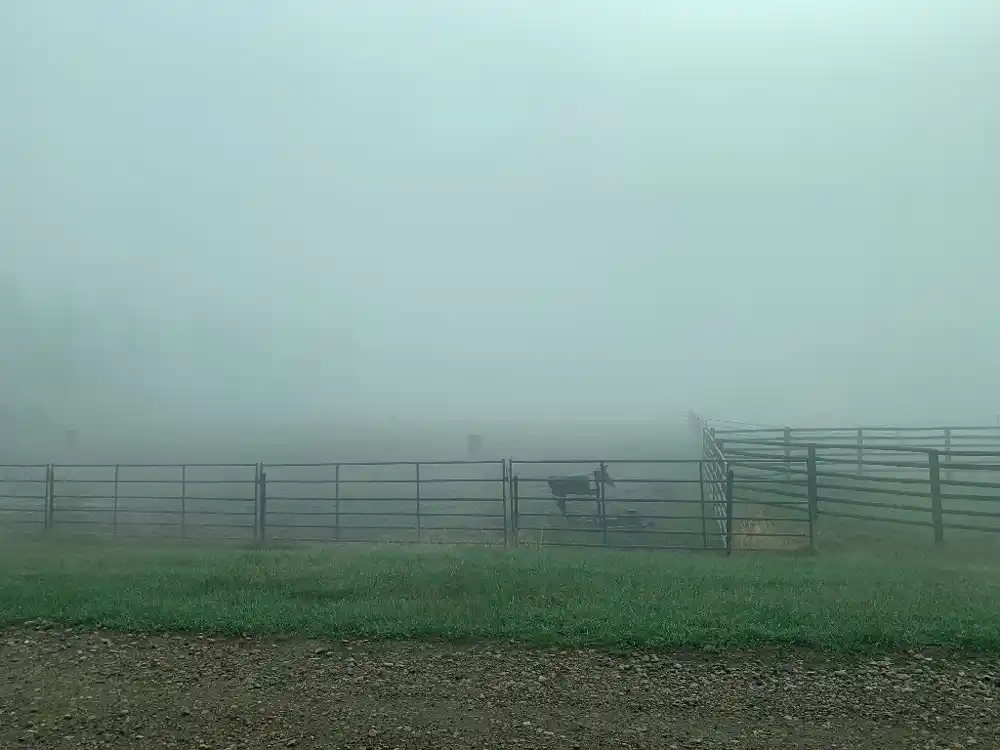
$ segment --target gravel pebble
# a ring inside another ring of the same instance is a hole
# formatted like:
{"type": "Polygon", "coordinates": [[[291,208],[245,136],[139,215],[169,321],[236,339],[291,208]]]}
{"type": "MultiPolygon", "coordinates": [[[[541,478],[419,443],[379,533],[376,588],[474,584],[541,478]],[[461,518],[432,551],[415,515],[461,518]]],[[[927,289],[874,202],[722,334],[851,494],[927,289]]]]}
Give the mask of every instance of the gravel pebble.
{"type": "Polygon", "coordinates": [[[361,748],[365,750],[439,748],[535,750],[543,748],[683,748],[761,750],[777,747],[829,749],[866,747],[930,749],[1000,747],[1000,687],[997,660],[939,652],[894,654],[877,658],[784,652],[639,654],[620,656],[592,650],[542,650],[495,644],[457,646],[432,643],[329,642],[174,635],[147,636],[40,627],[0,632],[0,747],[42,750],[151,747],[214,750],[361,748]]]}

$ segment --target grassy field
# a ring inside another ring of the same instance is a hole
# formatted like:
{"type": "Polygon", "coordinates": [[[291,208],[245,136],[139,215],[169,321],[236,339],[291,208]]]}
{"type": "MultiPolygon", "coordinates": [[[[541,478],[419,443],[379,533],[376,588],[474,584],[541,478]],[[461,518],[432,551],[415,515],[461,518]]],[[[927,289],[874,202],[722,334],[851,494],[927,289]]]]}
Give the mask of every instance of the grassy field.
{"type": "Polygon", "coordinates": [[[405,548],[258,550],[80,544],[24,543],[0,551],[0,624],[39,620],[132,631],[180,631],[383,638],[500,639],[534,644],[663,649],[681,647],[744,648],[765,645],[857,650],[934,646],[1000,652],[1000,580],[997,565],[978,562],[975,556],[738,556],[728,559],[705,553],[585,553],[573,550],[496,550],[476,548],[413,549],[405,548]]]}

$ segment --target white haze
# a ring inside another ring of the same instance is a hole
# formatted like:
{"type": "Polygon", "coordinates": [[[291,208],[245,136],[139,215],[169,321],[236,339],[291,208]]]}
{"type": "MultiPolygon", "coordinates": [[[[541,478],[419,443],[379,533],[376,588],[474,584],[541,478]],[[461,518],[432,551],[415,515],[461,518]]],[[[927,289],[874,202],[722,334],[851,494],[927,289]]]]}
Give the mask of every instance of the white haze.
{"type": "Polygon", "coordinates": [[[672,420],[688,406],[712,417],[768,423],[993,422],[1000,409],[1000,291],[1000,4],[993,2],[676,1],[327,3],[232,0],[172,2],[11,0],[0,6],[0,397],[8,431],[44,421],[90,434],[259,433],[305,425],[446,421],[672,420]]]}

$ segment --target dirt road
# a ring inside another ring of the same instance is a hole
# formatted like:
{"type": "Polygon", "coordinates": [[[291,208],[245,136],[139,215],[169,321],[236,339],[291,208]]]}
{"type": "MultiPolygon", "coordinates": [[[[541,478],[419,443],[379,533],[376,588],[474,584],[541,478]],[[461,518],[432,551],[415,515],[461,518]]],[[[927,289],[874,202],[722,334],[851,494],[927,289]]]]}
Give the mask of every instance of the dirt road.
{"type": "Polygon", "coordinates": [[[387,750],[394,748],[532,749],[537,748],[686,748],[748,750],[755,748],[1000,748],[1000,663],[938,653],[897,655],[890,658],[835,660],[813,655],[745,654],[610,655],[587,651],[543,651],[487,644],[466,646],[414,643],[318,642],[94,633],[33,627],[0,632],[0,748],[183,748],[197,750],[296,748],[387,750]]]}

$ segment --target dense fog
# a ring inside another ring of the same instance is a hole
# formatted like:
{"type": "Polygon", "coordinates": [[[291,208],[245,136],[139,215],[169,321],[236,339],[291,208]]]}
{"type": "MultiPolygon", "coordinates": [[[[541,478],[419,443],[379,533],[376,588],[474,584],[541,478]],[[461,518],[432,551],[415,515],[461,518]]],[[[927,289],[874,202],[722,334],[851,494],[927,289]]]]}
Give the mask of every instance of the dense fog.
{"type": "Polygon", "coordinates": [[[1000,222],[1000,6],[994,2],[604,2],[551,3],[424,0],[417,3],[33,1],[0,6],[0,443],[8,455],[175,458],[397,454],[444,455],[463,450],[465,432],[482,432],[490,455],[595,448],[666,450],[689,408],[707,417],[767,424],[994,423],[1000,410],[1000,294],[996,291],[1000,222]]]}

